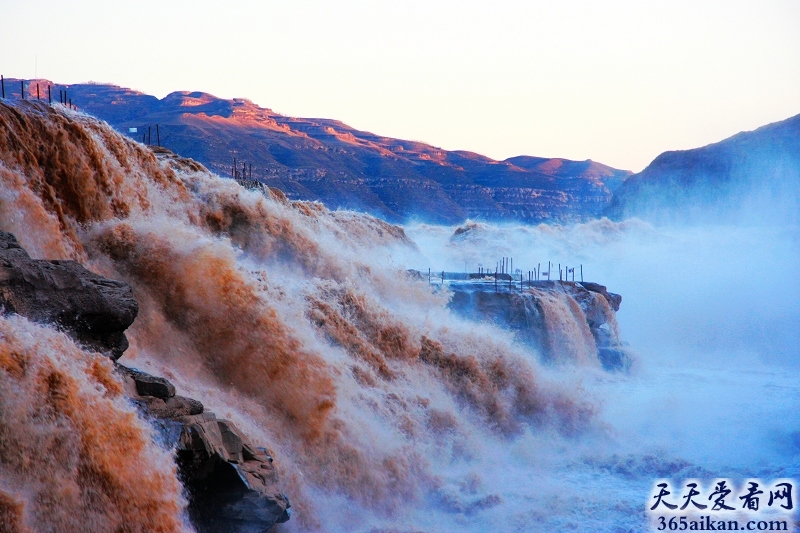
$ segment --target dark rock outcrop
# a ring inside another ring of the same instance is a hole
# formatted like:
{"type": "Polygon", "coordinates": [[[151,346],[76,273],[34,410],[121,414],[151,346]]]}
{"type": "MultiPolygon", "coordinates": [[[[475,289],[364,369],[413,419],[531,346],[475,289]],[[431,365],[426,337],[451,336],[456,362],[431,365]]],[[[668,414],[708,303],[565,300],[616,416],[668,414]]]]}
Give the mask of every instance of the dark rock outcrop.
{"type": "MultiPolygon", "coordinates": [[[[232,422],[218,419],[213,413],[205,412],[202,404],[197,400],[176,395],[175,387],[169,380],[115,364],[124,382],[126,393],[159,430],[163,446],[176,449],[179,469],[190,498],[189,514],[198,533],[264,533],[276,523],[288,520],[289,500],[277,488],[277,473],[268,452],[246,441],[232,422]]],[[[34,321],[56,325],[86,347],[103,353],[117,360],[128,346],[124,331],[135,319],[139,308],[129,285],[94,274],[74,261],[32,260],[12,234],[0,231],[0,306],[5,313],[16,313],[34,321]]]]}
{"type": "Polygon", "coordinates": [[[271,456],[265,448],[256,447],[246,440],[232,422],[217,418],[213,413],[205,411],[201,403],[196,400],[175,395],[175,388],[168,380],[133,369],[116,365],[126,384],[126,391],[147,417],[153,419],[167,445],[175,447],[180,471],[190,497],[189,514],[198,533],[265,533],[271,526],[288,520],[289,500],[277,487],[278,478],[271,456]]]}
{"type": "Polygon", "coordinates": [[[134,381],[136,394],[143,397],[154,397],[162,400],[166,400],[175,396],[175,387],[166,378],[152,376],[140,371],[129,369],[126,375],[134,381]]]}
{"type": "Polygon", "coordinates": [[[124,332],[133,322],[138,312],[138,305],[128,284],[97,275],[73,261],[31,259],[12,234],[0,231],[0,306],[8,313],[16,313],[36,322],[56,324],[86,347],[103,353],[115,359],[119,358],[129,345],[124,332]]]}
{"type": "Polygon", "coordinates": [[[619,308],[622,299],[620,295],[608,292],[605,286],[596,283],[584,282],[539,281],[510,288],[506,283],[496,287],[493,282],[477,282],[451,283],[449,287],[453,294],[449,307],[463,316],[478,321],[489,321],[515,332],[519,340],[532,346],[547,360],[556,361],[576,355],[558,353],[572,346],[576,352],[580,352],[580,344],[599,360],[604,369],[612,371],[627,371],[631,364],[631,356],[620,338],[614,314],[619,308]],[[572,337],[572,343],[562,343],[563,337],[572,337]]]}
{"type": "Polygon", "coordinates": [[[615,312],[619,311],[622,299],[622,296],[618,294],[608,292],[606,287],[600,284],[592,282],[580,282],[579,285],[589,291],[597,293],[603,296],[613,311],[615,312]]]}

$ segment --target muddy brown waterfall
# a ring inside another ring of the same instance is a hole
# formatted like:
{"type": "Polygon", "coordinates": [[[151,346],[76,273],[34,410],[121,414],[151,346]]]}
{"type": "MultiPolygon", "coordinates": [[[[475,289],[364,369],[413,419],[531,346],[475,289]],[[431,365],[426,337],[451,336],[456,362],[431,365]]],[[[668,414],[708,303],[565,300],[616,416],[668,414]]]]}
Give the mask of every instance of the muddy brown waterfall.
{"type": "MultiPolygon", "coordinates": [[[[319,204],[287,201],[278,191],[251,192],[163,149],[150,149],[120,135],[98,120],[65,108],[29,102],[0,102],[0,229],[13,233],[34,258],[73,259],[96,273],[131,284],[140,314],[128,332],[130,347],[119,362],[168,377],[182,394],[202,399],[207,407],[233,420],[249,439],[269,446],[294,511],[287,530],[331,530],[333,524],[383,519],[452,499],[439,465],[454,458],[475,456],[477,438],[511,441],[525,428],[569,436],[592,424],[593,406],[579,394],[544,377],[541,367],[508,337],[449,314],[446,294],[435,292],[387,259],[391,251],[414,254],[414,246],[402,229],[358,213],[330,212],[319,204]],[[346,508],[361,509],[348,519],[346,508]]],[[[154,444],[152,431],[125,399],[106,359],[80,348],[55,330],[14,317],[0,320],[0,383],[3,393],[0,428],[22,450],[53,446],[54,454],[24,454],[0,461],[0,514],[19,531],[79,531],[69,520],[90,516],[92,531],[145,531],[180,531],[192,527],[185,519],[184,500],[169,452],[154,444]],[[44,475],[53,468],[77,472],[78,477],[44,475]],[[93,483],[123,491],[86,492],[93,483]],[[132,447],[136,452],[119,453],[119,446],[132,447]]],[[[456,498],[459,508],[490,508],[501,500],[473,480],[474,490],[456,498]]]]}

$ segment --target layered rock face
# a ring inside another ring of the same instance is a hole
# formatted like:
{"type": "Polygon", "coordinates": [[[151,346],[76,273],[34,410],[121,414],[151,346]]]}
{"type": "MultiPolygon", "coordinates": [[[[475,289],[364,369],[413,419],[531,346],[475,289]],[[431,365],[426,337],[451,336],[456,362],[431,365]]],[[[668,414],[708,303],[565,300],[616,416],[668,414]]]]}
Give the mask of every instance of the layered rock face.
{"type": "Polygon", "coordinates": [[[598,361],[607,370],[627,370],[631,364],[631,358],[620,338],[615,316],[621,303],[621,296],[607,291],[605,286],[588,282],[535,281],[530,284],[525,282],[521,288],[509,288],[501,283],[498,289],[494,283],[474,283],[454,284],[449,287],[454,292],[449,308],[473,320],[492,322],[515,332],[520,340],[536,348],[545,360],[554,362],[569,361],[591,364],[598,361]]]}
{"type": "MultiPolygon", "coordinates": [[[[231,421],[219,419],[212,413],[205,411],[200,401],[176,395],[175,386],[168,380],[116,364],[127,394],[145,416],[158,428],[164,445],[176,449],[180,474],[190,498],[189,514],[198,533],[264,533],[276,523],[288,521],[289,500],[277,488],[278,477],[269,452],[248,442],[231,421]]],[[[138,305],[128,284],[96,275],[73,261],[33,260],[18,243],[14,235],[0,231],[0,305],[5,313],[15,313],[37,322],[56,325],[88,349],[101,352],[114,360],[119,359],[128,345],[124,332],[133,322],[138,312],[138,305]]]]}
{"type": "MultiPolygon", "coordinates": [[[[598,216],[610,201],[614,190],[632,173],[589,160],[584,161],[522,156],[499,161],[468,151],[449,151],[420,142],[391,138],[356,129],[336,120],[287,117],[241,98],[225,100],[203,92],[174,92],[162,99],[117,86],[102,84],[57,85],[68,91],[74,104],[141,142],[164,146],[185,157],[191,157],[221,176],[252,178],[284,191],[290,199],[322,201],[329,208],[349,208],[368,212],[395,223],[414,218],[445,224],[460,223],[467,219],[508,220],[532,223],[581,221],[598,216]],[[239,157],[234,170],[232,155],[239,157]],[[153,124],[159,124],[158,137],[153,124]]],[[[52,82],[45,80],[27,80],[28,97],[34,96],[37,82],[43,88],[52,82]]],[[[12,97],[19,97],[19,81],[6,80],[12,97]]]]}

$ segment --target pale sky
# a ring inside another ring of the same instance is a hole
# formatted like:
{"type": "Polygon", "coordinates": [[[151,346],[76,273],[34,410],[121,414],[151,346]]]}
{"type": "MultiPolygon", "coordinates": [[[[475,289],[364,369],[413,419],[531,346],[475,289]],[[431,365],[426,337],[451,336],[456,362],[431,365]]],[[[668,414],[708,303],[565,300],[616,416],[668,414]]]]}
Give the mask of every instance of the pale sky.
{"type": "Polygon", "coordinates": [[[662,151],[695,147],[800,113],[800,0],[510,1],[303,1],[229,0],[222,2],[160,0],[114,1],[0,0],[0,73],[8,77],[44,77],[63,83],[92,81],[111,82],[162,97],[175,90],[201,90],[224,98],[243,97],[290,116],[337,118],[354,127],[389,136],[424,141],[446,149],[466,149],[500,159],[520,154],[593,160],[638,172],[662,151]]]}

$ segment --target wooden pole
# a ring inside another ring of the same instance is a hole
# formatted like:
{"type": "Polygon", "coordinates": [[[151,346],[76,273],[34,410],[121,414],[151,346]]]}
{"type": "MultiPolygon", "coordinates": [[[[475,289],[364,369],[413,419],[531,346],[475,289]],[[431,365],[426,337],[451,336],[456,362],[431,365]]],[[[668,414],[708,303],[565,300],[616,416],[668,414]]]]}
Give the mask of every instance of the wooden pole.
{"type": "Polygon", "coordinates": [[[52,98],[51,91],[51,87],[52,86],[48,85],[48,104],[51,105],[52,105],[52,98]]]}
{"type": "Polygon", "coordinates": [[[429,276],[428,274],[429,280],[429,284],[431,284],[431,270],[429,267],[429,276]]]}
{"type": "Polygon", "coordinates": [[[69,107],[70,109],[74,109],[71,101],[71,97],[69,100],[69,107]]]}
{"type": "Polygon", "coordinates": [[[21,96],[22,100],[25,100],[24,87],[24,81],[22,80],[20,80],[21,92],[21,96]]]}
{"type": "Polygon", "coordinates": [[[39,85],[37,82],[36,88],[37,100],[40,100],[40,94],[39,85]]]}
{"type": "Polygon", "coordinates": [[[583,278],[582,267],[582,263],[580,266],[580,273],[581,281],[583,284],[583,278]]]}
{"type": "Polygon", "coordinates": [[[160,139],[159,126],[160,125],[156,124],[157,142],[157,143],[160,148],[160,139]]]}
{"type": "Polygon", "coordinates": [[[495,292],[497,292],[498,288],[497,284],[498,270],[496,266],[495,275],[495,280],[494,278],[495,286],[495,292]]]}
{"type": "Polygon", "coordinates": [[[0,94],[4,100],[5,98],[4,79],[2,75],[0,75],[0,90],[1,92],[0,94]]]}

